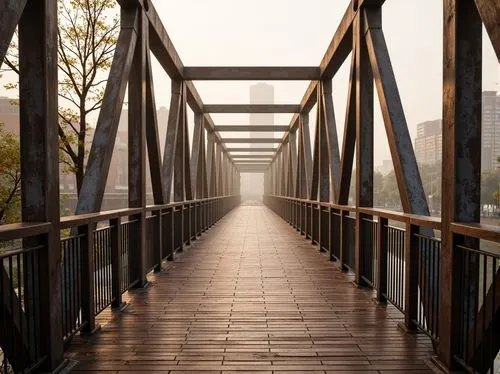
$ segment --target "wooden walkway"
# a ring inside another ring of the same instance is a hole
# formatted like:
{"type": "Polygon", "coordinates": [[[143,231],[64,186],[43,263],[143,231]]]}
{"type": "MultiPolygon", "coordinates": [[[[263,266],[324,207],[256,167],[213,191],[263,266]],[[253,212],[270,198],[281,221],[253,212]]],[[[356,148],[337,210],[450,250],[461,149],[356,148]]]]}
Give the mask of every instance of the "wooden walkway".
{"type": "Polygon", "coordinates": [[[107,310],[99,318],[102,328],[101,332],[90,338],[74,338],[66,357],[79,361],[75,371],[174,373],[200,372],[227,373],[239,371],[269,373],[295,372],[300,373],[430,373],[423,360],[433,354],[430,340],[422,334],[406,335],[396,327],[403,317],[393,306],[376,306],[369,291],[355,288],[349,276],[338,271],[332,262],[271,211],[262,206],[241,206],[232,212],[184,252],[161,273],[151,277],[152,287],[128,293],[130,306],[123,313],[113,314],[107,310]]]}

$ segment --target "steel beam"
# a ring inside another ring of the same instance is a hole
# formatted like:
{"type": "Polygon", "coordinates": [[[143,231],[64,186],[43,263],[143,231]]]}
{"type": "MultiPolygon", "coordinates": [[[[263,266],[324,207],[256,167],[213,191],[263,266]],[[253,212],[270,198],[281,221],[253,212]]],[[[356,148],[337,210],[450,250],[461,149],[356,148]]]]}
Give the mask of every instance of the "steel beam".
{"type": "MultiPolygon", "coordinates": [[[[32,265],[40,270],[31,269],[25,262],[25,278],[35,270],[38,279],[27,280],[26,286],[34,282],[33,286],[39,289],[39,323],[34,319],[34,329],[40,329],[35,333],[39,340],[35,344],[45,359],[40,370],[48,372],[56,371],[63,360],[63,343],[61,334],[62,318],[61,266],[62,256],[60,247],[59,178],[58,105],[57,34],[57,0],[29,0],[19,21],[19,60],[20,132],[21,182],[21,209],[23,222],[50,222],[51,230],[45,235],[24,239],[23,248],[44,247],[34,253],[39,262],[32,265]]],[[[26,336],[27,326],[21,326],[21,340],[26,336]]],[[[19,357],[13,357],[11,364],[19,364],[19,357]]],[[[12,303],[16,290],[11,288],[12,303]]],[[[12,284],[12,278],[9,283],[4,283],[4,288],[12,284]]],[[[7,337],[7,331],[2,331],[3,338],[7,337]]],[[[37,294],[24,295],[31,298],[37,294]]],[[[14,370],[23,372],[22,367],[14,370]]],[[[4,304],[6,296],[1,296],[4,304]]],[[[13,324],[7,327],[16,328],[13,324]]],[[[36,317],[31,309],[32,317],[36,317]]],[[[24,354],[20,350],[16,354],[24,354]]],[[[0,12],[0,18],[5,20],[0,12]]]]}
{"type": "Polygon", "coordinates": [[[290,80],[296,81],[301,80],[318,80],[320,77],[320,71],[319,67],[184,67],[183,72],[183,78],[186,80],[270,80],[279,80],[283,81],[290,80]]]}
{"type": "Polygon", "coordinates": [[[28,0],[3,0],[0,4],[0,67],[1,67],[10,44],[16,28],[17,24],[18,24],[27,1],[28,0]]]}
{"type": "Polygon", "coordinates": [[[340,163],[340,174],[338,188],[338,193],[336,197],[338,204],[346,205],[348,204],[349,192],[351,183],[352,171],[354,157],[356,138],[356,52],[354,51],[351,56],[351,63],[349,85],[344,127],[342,151],[340,163]]]}
{"type": "Polygon", "coordinates": [[[299,105],[282,104],[231,104],[225,105],[213,104],[211,105],[204,105],[203,109],[204,113],[221,113],[225,114],[240,113],[297,113],[301,110],[299,105]]]}
{"type": "Polygon", "coordinates": [[[215,125],[213,120],[209,114],[203,112],[204,105],[199,94],[196,89],[192,81],[185,81],[187,89],[187,102],[191,108],[195,113],[202,113],[204,114],[204,125],[206,130],[210,133],[214,133],[215,137],[214,141],[222,146],[223,152],[227,153],[227,151],[224,144],[221,144],[220,135],[219,133],[215,131],[215,125]]]}
{"type": "Polygon", "coordinates": [[[261,125],[236,125],[234,126],[216,126],[214,131],[221,132],[277,132],[281,132],[288,131],[289,127],[287,126],[281,126],[267,125],[269,126],[261,125]]]}
{"type": "Polygon", "coordinates": [[[197,195],[199,191],[202,191],[202,189],[199,185],[201,180],[202,166],[201,160],[202,154],[206,151],[202,148],[203,144],[202,142],[204,139],[203,116],[201,114],[197,113],[194,118],[193,142],[192,144],[190,164],[191,174],[191,179],[193,190],[193,195],[197,195]]]}
{"type": "Polygon", "coordinates": [[[146,91],[147,95],[146,103],[147,107],[146,114],[146,135],[148,155],[150,171],[151,181],[153,192],[154,202],[159,205],[165,203],[165,197],[166,189],[164,185],[164,179],[162,176],[162,163],[159,138],[158,129],[158,124],[156,108],[156,103],[151,62],[151,57],[149,48],[147,48],[146,56],[147,58],[147,72],[146,91]]]}
{"type": "Polygon", "coordinates": [[[163,165],[163,175],[165,190],[165,199],[167,203],[171,201],[171,195],[174,172],[174,165],[176,152],[177,138],[177,134],[179,126],[179,122],[181,117],[182,97],[182,83],[178,81],[172,80],[171,83],[171,97],[170,102],[168,123],[164,148],[163,165]]]}
{"type": "Polygon", "coordinates": [[[485,27],[487,31],[491,41],[498,60],[500,63],[500,2],[497,0],[475,0],[476,5],[485,27]]]}
{"type": "MultiPolygon", "coordinates": [[[[146,53],[147,45],[148,20],[141,8],[139,12],[138,37],[129,77],[128,92],[129,109],[128,114],[128,202],[130,208],[142,208],[146,206],[146,156],[145,152],[146,144],[146,95],[147,59],[146,53]]],[[[134,266],[137,271],[135,275],[139,281],[137,286],[142,287],[147,283],[146,274],[146,218],[144,212],[136,216],[139,221],[139,236],[136,240],[130,254],[133,259],[134,266]]]]}
{"type": "Polygon", "coordinates": [[[331,79],[326,81],[322,82],[322,91],[321,100],[322,100],[324,121],[326,129],[325,135],[327,144],[329,164],[330,168],[329,172],[330,182],[330,197],[329,201],[336,201],[336,197],[338,193],[338,187],[340,183],[340,155],[336,123],[335,119],[332,92],[332,83],[331,79]]]}
{"type": "Polygon", "coordinates": [[[136,9],[122,13],[122,25],[106,87],[89,156],[86,170],[76,210],[76,214],[96,212],[100,210],[116,138],[120,116],[137,39],[137,27],[138,11],[136,9]]]}
{"type": "Polygon", "coordinates": [[[260,143],[264,144],[265,143],[280,143],[282,140],[278,138],[224,138],[220,140],[224,143],[231,143],[244,144],[248,143],[249,144],[260,143]]]}
{"type": "MultiPolygon", "coordinates": [[[[468,277],[467,290],[463,290],[464,262],[455,246],[460,243],[474,249],[478,246],[477,240],[468,241],[460,240],[451,232],[451,223],[456,222],[479,222],[480,217],[481,141],[482,81],[482,21],[473,0],[444,0],[444,7],[443,139],[442,186],[442,241],[440,253],[439,332],[440,337],[438,349],[440,360],[452,371],[456,366],[455,356],[461,338],[460,329],[464,327],[461,317],[464,303],[474,313],[466,313],[475,319],[477,290],[473,290],[470,286],[477,285],[476,280],[469,272],[468,277]],[[460,297],[461,293],[468,297],[460,297]]],[[[475,322],[467,321],[466,326],[475,326],[475,322]]],[[[482,342],[478,341],[473,345],[479,347],[482,342]]],[[[477,256],[474,262],[479,263],[477,256]]],[[[493,362],[488,359],[485,363],[493,362]]]]}
{"type": "Polygon", "coordinates": [[[183,64],[156,10],[151,1],[149,1],[149,8],[147,12],[147,16],[149,20],[149,41],[151,50],[160,64],[172,79],[176,79],[178,80],[182,79],[183,64]]]}
{"type": "Polygon", "coordinates": [[[369,57],[373,71],[390,149],[391,153],[403,208],[406,213],[429,215],[429,211],[425,194],[411,140],[405,116],[391,62],[381,25],[381,10],[366,9],[364,14],[367,30],[366,38],[369,57]]]}
{"type": "Polygon", "coordinates": [[[251,153],[256,152],[273,152],[273,153],[277,151],[277,148],[227,148],[227,151],[230,152],[247,152],[251,153]]]}
{"type": "Polygon", "coordinates": [[[235,162],[239,159],[243,158],[248,159],[272,159],[272,155],[233,155],[232,157],[235,162]]]}
{"type": "MultiPolygon", "coordinates": [[[[356,51],[356,207],[373,207],[374,147],[374,101],[373,74],[367,49],[364,28],[365,21],[359,12],[355,20],[354,33],[354,47],[356,51]]],[[[365,250],[366,245],[373,245],[367,241],[367,239],[362,228],[364,215],[357,213],[356,218],[355,259],[355,282],[359,285],[364,285],[363,276],[365,250]]],[[[378,13],[382,11],[378,9],[374,12],[378,13]]]]}

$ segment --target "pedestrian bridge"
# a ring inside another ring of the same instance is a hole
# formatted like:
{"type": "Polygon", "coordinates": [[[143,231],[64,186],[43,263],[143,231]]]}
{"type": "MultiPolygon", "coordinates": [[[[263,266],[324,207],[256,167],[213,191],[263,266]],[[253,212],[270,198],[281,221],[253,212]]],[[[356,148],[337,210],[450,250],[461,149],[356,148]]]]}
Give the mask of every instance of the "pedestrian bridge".
{"type": "Polygon", "coordinates": [[[312,67],[184,67],[153,4],[147,0],[116,0],[121,8],[121,27],[74,216],[59,216],[57,0],[0,0],[0,62],[4,57],[17,26],[19,37],[19,68],[22,222],[0,226],[0,241],[16,248],[3,251],[0,284],[0,369],[5,373],[86,371],[91,372],[360,372],[364,373],[451,372],[494,373],[500,342],[500,227],[480,223],[482,29],[484,24],[496,54],[500,58],[500,6],[497,0],[444,0],[443,127],[442,216],[431,218],[385,39],[382,18],[384,0],[351,0],[320,64],[312,67]],[[300,104],[204,104],[192,81],[303,80],[310,82],[300,104]],[[374,208],[374,108],[375,88],[383,117],[403,212],[374,208]],[[128,91],[128,208],[110,211],[101,210],[122,107],[128,91]],[[153,81],[152,54],[171,79],[171,99],[163,157],[160,148],[153,81]],[[289,126],[217,126],[211,113],[293,113],[289,126]],[[350,55],[351,65],[342,149],[337,135],[332,94],[332,79],[350,55]],[[241,205],[240,180],[241,173],[264,173],[263,205],[241,205]],[[223,133],[284,131],[283,138],[231,137],[223,133]],[[151,176],[154,204],[146,204],[146,172],[151,176]],[[348,197],[353,169],[356,182],[355,203],[350,205],[348,197]],[[316,107],[314,140],[309,132],[309,114],[316,107]],[[188,106],[195,113],[192,140],[188,130],[188,106]],[[255,147],[229,147],[252,143],[255,147]]]}
{"type": "Polygon", "coordinates": [[[75,338],[66,353],[67,358],[79,361],[76,371],[228,372],[239,371],[268,372],[334,372],[375,373],[400,371],[431,372],[424,362],[433,354],[432,341],[425,334],[405,334],[397,325],[404,322],[404,316],[395,306],[376,303],[373,289],[355,287],[352,276],[341,270],[336,262],[329,261],[328,253],[323,253],[265,206],[238,206],[172,261],[164,264],[163,270],[148,277],[151,284],[148,288],[130,291],[126,296],[129,306],[121,313],[104,312],[96,319],[102,329],[96,336],[75,338]]]}

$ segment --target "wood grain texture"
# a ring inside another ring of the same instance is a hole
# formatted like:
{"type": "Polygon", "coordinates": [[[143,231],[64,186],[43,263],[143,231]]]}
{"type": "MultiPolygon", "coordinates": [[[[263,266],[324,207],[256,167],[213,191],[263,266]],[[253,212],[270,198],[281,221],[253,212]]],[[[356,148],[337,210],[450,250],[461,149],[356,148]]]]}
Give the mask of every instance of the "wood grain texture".
{"type": "Polygon", "coordinates": [[[396,327],[404,316],[392,306],[379,306],[372,302],[372,292],[351,287],[352,277],[336,270],[336,265],[300,237],[294,229],[264,206],[241,206],[225,217],[195,244],[187,249],[163,272],[151,276],[152,288],[130,292],[126,297],[130,306],[122,314],[112,314],[106,310],[99,318],[103,331],[93,339],[75,338],[66,357],[80,361],[74,372],[124,371],[144,372],[185,372],[218,373],[252,371],[269,373],[306,372],[372,374],[396,372],[432,373],[423,362],[432,351],[431,341],[424,335],[407,335],[396,327]]]}

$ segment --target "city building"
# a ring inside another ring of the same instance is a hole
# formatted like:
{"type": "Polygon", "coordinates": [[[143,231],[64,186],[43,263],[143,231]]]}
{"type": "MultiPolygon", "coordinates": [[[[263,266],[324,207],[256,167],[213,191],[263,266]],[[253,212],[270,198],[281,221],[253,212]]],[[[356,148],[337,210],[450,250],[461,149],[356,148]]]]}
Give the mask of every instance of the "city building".
{"type": "Polygon", "coordinates": [[[484,91],[482,94],[482,157],[481,164],[483,170],[488,170],[495,169],[500,167],[500,163],[497,162],[497,158],[500,157],[500,97],[496,91],[484,91]]]}
{"type": "Polygon", "coordinates": [[[381,174],[385,176],[389,174],[393,169],[393,164],[392,160],[383,160],[382,163],[382,165],[379,165],[376,169],[376,171],[381,173],[381,174]]]}
{"type": "MultiPolygon", "coordinates": [[[[264,83],[257,83],[257,84],[250,86],[250,104],[274,104],[274,86],[264,83]]],[[[274,125],[274,114],[258,113],[251,113],[249,122],[250,126],[255,125],[274,125]]],[[[270,132],[250,132],[250,138],[270,138],[274,137],[274,133],[270,132]]],[[[252,147],[262,147],[262,144],[251,144],[252,147]]]]}
{"type": "Polygon", "coordinates": [[[417,162],[420,164],[433,164],[442,160],[442,119],[428,121],[418,124],[417,125],[417,137],[415,140],[415,151],[417,162]]]}
{"type": "Polygon", "coordinates": [[[20,120],[19,109],[19,100],[0,96],[0,124],[3,124],[5,130],[14,134],[19,135],[20,130],[19,127],[20,120]]]}

